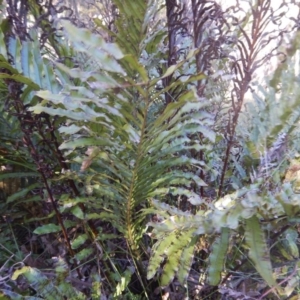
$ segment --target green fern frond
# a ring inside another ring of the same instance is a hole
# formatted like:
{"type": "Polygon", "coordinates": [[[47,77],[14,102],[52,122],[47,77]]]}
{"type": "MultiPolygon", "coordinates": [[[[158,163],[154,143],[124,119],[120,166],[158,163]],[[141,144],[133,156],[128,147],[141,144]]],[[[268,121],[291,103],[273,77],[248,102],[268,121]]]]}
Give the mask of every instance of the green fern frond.
{"type": "Polygon", "coordinates": [[[298,61],[295,57],[294,59],[288,58],[285,64],[287,64],[287,70],[276,75],[280,81],[281,87],[280,92],[268,85],[264,88],[259,85],[257,92],[253,94],[253,100],[246,103],[247,111],[247,115],[241,116],[241,121],[239,125],[243,132],[248,131],[246,142],[249,146],[249,152],[257,157],[262,156],[270,149],[280,134],[287,134],[287,139],[290,144],[294,143],[293,147],[298,148],[298,142],[292,139],[298,131],[297,127],[300,117],[299,109],[300,101],[300,91],[298,83],[298,74],[296,74],[296,70],[299,65],[298,61]],[[255,144],[255,150],[253,147],[255,144]]]}
{"type": "MultiPolygon", "coordinates": [[[[44,99],[42,103],[30,108],[36,113],[46,112],[51,115],[59,115],[64,118],[73,120],[69,124],[76,130],[84,129],[78,132],[77,138],[63,143],[61,149],[72,149],[76,151],[81,147],[88,147],[87,157],[82,159],[81,171],[89,171],[95,174],[89,184],[93,191],[99,198],[100,203],[107,208],[106,214],[100,213],[105,220],[113,221],[117,215],[120,223],[118,227],[127,239],[131,247],[136,248],[141,237],[142,232],[137,231],[144,217],[136,213],[139,205],[145,205],[147,200],[153,197],[161,199],[167,194],[176,195],[186,195],[192,204],[198,204],[203,202],[196,193],[187,188],[192,181],[198,186],[204,186],[205,182],[197,175],[193,173],[176,170],[180,166],[192,165],[198,168],[205,168],[205,163],[182,154],[193,149],[198,150],[204,148],[190,138],[194,134],[201,133],[210,140],[214,140],[216,134],[208,128],[211,119],[209,114],[201,115],[201,111],[209,104],[204,101],[199,101],[195,91],[191,90],[181,95],[176,103],[171,103],[159,117],[153,121],[148,119],[149,108],[153,102],[151,95],[154,87],[145,85],[144,73],[140,64],[133,64],[129,66],[123,60],[123,55],[116,44],[107,44],[100,38],[84,29],[78,29],[67,22],[63,22],[66,35],[72,40],[75,50],[88,53],[102,70],[101,75],[105,82],[110,82],[114,77],[114,86],[108,85],[102,85],[98,88],[98,81],[93,80],[100,74],[95,71],[88,71],[70,70],[66,67],[57,66],[70,76],[84,78],[88,80],[86,87],[69,86],[58,95],[44,90],[35,94],[44,99]],[[128,75],[132,70],[141,75],[142,83],[132,83],[127,87],[126,82],[132,82],[128,75]],[[131,86],[138,87],[140,105],[133,101],[135,94],[131,86]],[[100,132],[93,129],[94,125],[100,125],[100,132]],[[103,55],[99,55],[99,48],[103,50],[103,55]],[[116,93],[115,88],[123,87],[116,93]],[[114,180],[114,185],[110,185],[110,180],[114,180]],[[112,51],[109,58],[107,52],[112,51]],[[87,88],[92,85],[93,89],[87,88]]],[[[65,126],[63,131],[68,132],[65,126]]]]}
{"type": "Polygon", "coordinates": [[[220,282],[221,278],[221,274],[224,268],[224,265],[227,252],[229,244],[230,232],[231,231],[227,228],[222,228],[221,232],[220,237],[217,237],[212,247],[212,252],[210,253],[209,260],[208,275],[207,279],[209,284],[212,285],[218,285],[220,282]]]}
{"type": "Polygon", "coordinates": [[[273,275],[272,267],[270,259],[268,247],[266,242],[264,233],[260,225],[257,217],[255,216],[245,220],[245,235],[247,243],[249,246],[249,256],[255,264],[255,268],[266,282],[272,287],[278,287],[273,275]]]}
{"type": "Polygon", "coordinates": [[[157,271],[161,266],[161,264],[164,260],[164,265],[161,276],[160,280],[161,286],[167,286],[174,278],[174,276],[177,276],[179,281],[183,284],[189,272],[193,257],[194,248],[197,238],[193,236],[194,229],[189,229],[191,230],[181,231],[177,230],[167,234],[160,237],[161,239],[154,245],[153,249],[153,253],[151,257],[149,263],[147,279],[153,278],[157,271]]]}

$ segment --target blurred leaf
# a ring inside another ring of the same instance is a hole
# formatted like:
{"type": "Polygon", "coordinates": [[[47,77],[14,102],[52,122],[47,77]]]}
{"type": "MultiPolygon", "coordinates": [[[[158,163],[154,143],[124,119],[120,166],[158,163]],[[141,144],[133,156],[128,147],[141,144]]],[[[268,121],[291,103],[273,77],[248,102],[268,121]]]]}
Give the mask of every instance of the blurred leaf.
{"type": "Polygon", "coordinates": [[[53,224],[46,224],[48,225],[43,225],[36,228],[33,232],[35,234],[39,234],[37,235],[52,233],[61,231],[61,227],[57,225],[53,224]]]}

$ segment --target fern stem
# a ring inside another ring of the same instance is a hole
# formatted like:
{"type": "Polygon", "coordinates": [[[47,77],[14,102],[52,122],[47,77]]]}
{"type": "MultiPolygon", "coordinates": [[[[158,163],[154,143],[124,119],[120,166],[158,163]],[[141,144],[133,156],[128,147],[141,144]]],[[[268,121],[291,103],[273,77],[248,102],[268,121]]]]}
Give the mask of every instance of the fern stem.
{"type": "Polygon", "coordinates": [[[134,236],[132,235],[135,230],[132,225],[133,221],[132,216],[134,205],[133,205],[135,201],[134,196],[134,189],[136,181],[137,171],[138,173],[139,163],[143,154],[142,148],[145,134],[147,118],[148,109],[150,101],[149,102],[148,86],[147,89],[147,95],[145,101],[146,103],[145,108],[145,112],[143,122],[141,127],[141,131],[140,140],[137,149],[137,156],[135,166],[133,170],[132,175],[128,196],[127,202],[126,213],[126,220],[127,234],[128,238],[126,238],[128,246],[130,252],[139,275],[139,280],[145,291],[146,292],[144,280],[146,276],[144,268],[138,260],[140,256],[139,246],[134,236]]]}
{"type": "MultiPolygon", "coordinates": [[[[58,222],[61,228],[64,238],[66,244],[70,255],[74,258],[74,263],[77,267],[77,263],[75,259],[75,253],[71,246],[67,231],[63,223],[63,220],[61,215],[57,208],[52,191],[48,183],[47,176],[46,177],[47,167],[42,156],[38,151],[35,146],[32,140],[32,132],[34,127],[40,131],[40,125],[38,121],[32,116],[32,113],[27,110],[20,98],[21,93],[16,92],[18,87],[21,91],[21,86],[13,81],[9,82],[15,88],[11,95],[13,106],[17,114],[21,129],[24,135],[23,140],[24,143],[28,148],[29,153],[35,163],[37,170],[40,174],[45,188],[46,188],[47,193],[50,200],[58,222]],[[34,126],[29,129],[26,126],[26,121],[28,122],[28,120],[32,120],[34,126]],[[26,114],[26,119],[24,117],[26,114]]],[[[80,272],[77,268],[77,273],[79,278],[83,278],[80,272]]]]}
{"type": "MultiPolygon", "coordinates": [[[[227,170],[230,155],[230,151],[232,147],[238,119],[244,102],[245,95],[248,90],[252,77],[253,72],[266,61],[267,56],[260,59],[258,57],[260,49],[257,45],[261,39],[265,28],[271,20],[269,13],[270,1],[268,0],[263,0],[251,5],[252,12],[254,16],[253,24],[251,32],[247,33],[240,25],[239,28],[244,39],[245,40],[239,39],[237,45],[240,55],[243,59],[243,64],[242,65],[237,62],[233,64],[233,70],[237,76],[235,80],[233,92],[231,97],[232,99],[232,109],[233,113],[231,125],[231,116],[229,115],[228,129],[229,139],[226,150],[223,168],[222,168],[220,184],[219,183],[218,197],[222,196],[225,178],[225,174],[227,170]]],[[[269,43],[271,39],[269,39],[267,44],[269,43]]]]}
{"type": "MultiPolygon", "coordinates": [[[[60,149],[59,148],[59,144],[57,138],[55,134],[55,129],[49,118],[49,115],[45,115],[45,119],[48,126],[50,130],[51,141],[54,145],[54,149],[51,144],[52,143],[48,143],[47,145],[57,159],[61,167],[61,168],[66,170],[70,168],[69,167],[60,149]]],[[[98,231],[95,226],[93,221],[88,219],[87,223],[90,228],[92,232],[92,242],[94,242],[98,234],[98,231]]],[[[80,193],[77,188],[75,183],[73,179],[68,179],[67,182],[73,191],[73,192],[76,197],[80,196],[80,193]]],[[[83,213],[85,213],[86,209],[84,203],[80,203],[78,204],[83,213]]],[[[44,135],[44,131],[39,128],[39,133],[43,138],[46,142],[48,140],[47,139],[44,135]]]]}
{"type": "MultiPolygon", "coordinates": [[[[46,177],[43,171],[43,167],[40,166],[38,161],[35,161],[37,165],[38,172],[40,173],[45,187],[50,200],[57,219],[58,223],[61,227],[65,242],[67,246],[69,252],[72,258],[74,258],[74,264],[76,268],[77,264],[75,257],[75,253],[71,246],[67,231],[63,223],[62,217],[60,213],[57,208],[51,189],[49,185],[46,177]]],[[[29,147],[31,153],[34,157],[38,157],[38,155],[34,146],[32,142],[29,137],[26,137],[27,144],[29,147]]],[[[77,274],[81,280],[82,276],[79,269],[77,269],[77,274]]]]}

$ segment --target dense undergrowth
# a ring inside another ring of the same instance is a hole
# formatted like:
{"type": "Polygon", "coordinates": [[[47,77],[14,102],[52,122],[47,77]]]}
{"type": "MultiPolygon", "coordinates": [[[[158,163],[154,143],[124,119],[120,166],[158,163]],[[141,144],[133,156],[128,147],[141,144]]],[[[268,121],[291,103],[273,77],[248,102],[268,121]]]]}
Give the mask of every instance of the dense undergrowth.
{"type": "Polygon", "coordinates": [[[281,21],[288,11],[299,9],[299,2],[284,3],[276,10],[272,0],[249,1],[246,8],[239,3],[227,8],[212,1],[110,1],[110,10],[112,21],[107,25],[100,17],[92,20],[93,28],[69,14],[63,15],[67,7],[32,1],[0,1],[0,93],[2,114],[0,118],[1,143],[0,148],[1,171],[0,176],[0,299],[186,299],[299,299],[299,228],[300,198],[299,125],[300,112],[298,15],[292,16],[287,24],[281,21]]]}

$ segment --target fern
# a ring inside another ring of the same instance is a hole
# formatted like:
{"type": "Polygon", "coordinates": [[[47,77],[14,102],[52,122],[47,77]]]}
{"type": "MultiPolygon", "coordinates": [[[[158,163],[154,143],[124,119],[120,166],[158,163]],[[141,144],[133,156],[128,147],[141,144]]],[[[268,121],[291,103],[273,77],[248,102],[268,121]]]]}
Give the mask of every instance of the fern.
{"type": "Polygon", "coordinates": [[[269,256],[268,249],[265,239],[264,234],[261,228],[257,217],[253,216],[245,221],[246,224],[245,231],[246,240],[249,246],[249,256],[253,261],[255,265],[256,269],[267,283],[271,286],[277,286],[277,285],[272,273],[272,267],[269,256]]]}
{"type": "Polygon", "coordinates": [[[220,237],[217,238],[212,247],[212,251],[209,258],[208,277],[207,279],[210,285],[217,285],[220,283],[221,277],[221,272],[222,272],[224,268],[224,264],[229,244],[229,236],[230,230],[227,228],[223,228],[221,231],[220,237]]]}
{"type": "Polygon", "coordinates": [[[254,145],[259,155],[263,156],[272,146],[277,141],[279,134],[287,134],[289,143],[292,144],[291,149],[297,148],[298,142],[291,137],[299,134],[298,129],[296,125],[299,119],[299,90],[297,82],[298,75],[296,71],[299,66],[298,58],[293,49],[294,45],[299,42],[299,37],[296,33],[292,43],[292,47],[284,64],[279,64],[270,80],[270,84],[265,87],[259,86],[255,94],[253,92],[253,101],[247,101],[246,106],[247,116],[242,114],[239,128],[243,128],[243,131],[247,130],[247,134],[249,138],[247,142],[250,146],[252,150],[250,155],[258,155],[253,153],[254,145]],[[277,86],[274,86],[273,81],[276,77],[277,86]],[[248,117],[250,113],[251,118],[248,117]]]}
{"type": "MultiPolygon", "coordinates": [[[[190,140],[189,135],[200,132],[209,139],[214,139],[214,133],[204,125],[209,122],[209,116],[204,116],[203,120],[198,122],[199,112],[207,103],[199,101],[194,91],[187,92],[180,97],[176,103],[170,104],[160,116],[154,121],[149,120],[147,116],[149,108],[153,103],[152,95],[153,86],[150,81],[132,83],[138,90],[140,94],[140,104],[138,109],[131,99],[135,97],[130,87],[126,89],[127,83],[133,80],[125,76],[119,83],[117,76],[106,72],[112,71],[120,77],[129,71],[127,61],[123,63],[124,56],[115,44],[105,46],[104,41],[83,29],[77,29],[70,24],[63,22],[67,36],[71,35],[74,47],[78,51],[89,52],[95,62],[100,66],[105,66],[101,76],[102,80],[109,82],[113,76],[116,83],[107,87],[102,86],[98,89],[97,72],[88,72],[80,71],[80,77],[88,79],[87,84],[94,87],[92,91],[83,87],[67,86],[70,100],[66,101],[66,90],[57,95],[44,90],[35,94],[45,100],[31,109],[36,113],[45,112],[49,114],[58,115],[73,120],[70,125],[80,128],[84,133],[78,135],[76,139],[65,142],[61,145],[61,149],[71,149],[88,146],[90,150],[87,158],[81,158],[82,170],[87,170],[89,165],[93,175],[89,185],[98,197],[97,207],[106,198],[103,204],[108,210],[104,213],[99,213],[99,217],[108,221],[119,219],[118,228],[126,237],[130,246],[134,249],[138,247],[138,243],[142,233],[138,229],[142,221],[136,211],[137,207],[145,204],[150,197],[156,197],[161,198],[168,193],[175,195],[182,194],[188,194],[192,204],[201,204],[201,199],[194,193],[185,189],[184,185],[188,186],[191,180],[198,185],[206,185],[197,175],[175,170],[170,173],[166,171],[176,167],[191,164],[203,168],[202,162],[176,153],[184,153],[185,149],[200,149],[200,145],[190,140]],[[110,58],[106,55],[98,56],[98,47],[110,49],[110,58]],[[94,130],[94,124],[100,125],[100,130],[94,130]],[[121,89],[125,91],[115,93],[114,88],[121,89]],[[109,184],[109,180],[113,180],[114,185],[109,184]],[[81,43],[77,48],[77,41],[81,43]],[[86,138],[87,134],[91,137],[86,138]]],[[[79,77],[79,71],[69,70],[65,67],[58,65],[60,69],[67,72],[70,76],[79,77]]],[[[136,69],[144,81],[146,72],[138,63],[136,69]]],[[[134,65],[130,65],[130,72],[134,71],[134,65]]]]}
{"type": "Polygon", "coordinates": [[[176,274],[178,279],[181,283],[184,283],[188,275],[192,261],[193,257],[194,248],[197,238],[192,235],[194,230],[192,229],[189,231],[185,230],[183,234],[180,230],[175,230],[170,233],[170,232],[156,236],[159,240],[152,248],[153,253],[149,263],[148,274],[147,278],[149,279],[153,278],[157,270],[160,266],[163,261],[165,263],[160,280],[161,286],[167,286],[173,279],[176,274]]]}
{"type": "MultiPolygon", "coordinates": [[[[37,269],[25,266],[18,270],[16,270],[12,276],[12,280],[17,280],[19,276],[24,276],[29,284],[36,292],[37,299],[45,299],[49,300],[56,299],[65,299],[66,297],[69,299],[86,299],[85,295],[78,291],[68,282],[66,280],[69,273],[68,269],[65,263],[61,260],[59,260],[56,267],[55,272],[55,278],[49,278],[37,269]]],[[[9,291],[3,293],[11,294],[9,291]]],[[[19,299],[17,297],[12,299],[19,299]]],[[[16,295],[12,295],[15,297],[16,295]]]]}
{"type": "MultiPolygon", "coordinates": [[[[262,198],[258,193],[261,187],[261,183],[239,190],[216,201],[214,206],[203,211],[199,211],[196,215],[191,215],[169,206],[158,202],[153,202],[158,212],[162,219],[160,223],[149,223],[150,226],[154,227],[153,233],[153,237],[157,239],[154,250],[153,257],[148,268],[148,276],[153,277],[159,270],[164,258],[164,270],[168,264],[167,253],[168,245],[173,244],[175,239],[175,233],[179,231],[184,232],[189,236],[218,233],[221,232],[221,237],[217,240],[211,253],[208,268],[208,279],[211,284],[218,284],[223,268],[228,246],[230,229],[238,229],[243,226],[241,222],[246,222],[245,233],[247,242],[249,246],[250,256],[254,262],[257,270],[270,286],[278,287],[272,273],[272,268],[267,245],[264,239],[264,232],[257,219],[257,215],[262,215],[267,219],[284,214],[285,208],[297,213],[300,199],[298,195],[293,194],[290,184],[285,184],[276,198],[271,193],[262,198]]],[[[187,242],[180,245],[180,251],[189,245],[187,242]]],[[[176,272],[172,264],[167,269],[173,270],[172,275],[175,276],[176,272]]],[[[183,241],[186,236],[181,236],[183,241]]],[[[149,208],[148,212],[153,211],[149,208]]]]}
{"type": "MultiPolygon", "coordinates": [[[[247,12],[243,21],[234,20],[240,29],[233,34],[239,39],[236,44],[227,36],[218,33],[218,43],[209,43],[210,37],[202,40],[201,49],[188,49],[193,41],[186,36],[186,45],[179,50],[165,45],[168,32],[155,18],[159,10],[157,1],[113,1],[120,13],[116,17],[115,32],[104,27],[98,18],[93,21],[111,36],[112,43],[86,29],[78,28],[64,20],[58,21],[57,31],[63,36],[47,39],[56,52],[45,56],[35,33],[29,32],[31,39],[24,41],[7,34],[5,26],[0,27],[0,93],[3,98],[14,99],[14,86],[20,96],[16,101],[25,109],[21,112],[10,106],[15,115],[4,113],[0,120],[0,131],[5,150],[11,150],[9,155],[1,157],[1,163],[10,163],[23,167],[23,172],[0,174],[0,179],[35,177],[39,183],[30,184],[8,197],[4,206],[16,207],[25,202],[39,203],[51,197],[54,210],[45,216],[35,215],[21,221],[39,223],[33,232],[37,235],[63,233],[79,277],[81,269],[75,262],[84,262],[91,257],[99,257],[106,270],[114,270],[109,279],[113,297],[121,297],[131,281],[134,270],[145,290],[146,283],[142,261],[146,253],[142,238],[146,231],[155,239],[148,268],[148,280],[159,277],[160,284],[165,287],[176,278],[185,285],[193,261],[194,249],[199,238],[210,236],[216,239],[207,263],[208,284],[218,286],[224,272],[226,280],[231,272],[226,268],[234,250],[228,249],[230,234],[244,232],[249,253],[237,254],[246,261],[252,260],[256,269],[267,284],[280,290],[274,275],[265,236],[266,227],[261,225],[268,222],[267,230],[279,232],[299,221],[300,196],[296,194],[298,180],[293,162],[283,184],[282,179],[287,166],[287,156],[293,157],[299,146],[299,99],[298,76],[292,68],[299,38],[296,34],[286,64],[278,67],[272,80],[256,90],[251,100],[243,107],[244,97],[255,68],[264,61],[259,50],[268,40],[260,29],[275,16],[267,8],[268,0],[251,5],[253,16],[247,12]],[[116,263],[102,248],[109,245],[108,239],[121,238],[126,240],[125,252],[131,254],[130,269],[116,263]],[[54,154],[43,166],[40,159],[45,140],[44,132],[47,132],[49,150],[54,154]],[[20,122],[26,147],[12,147],[14,140],[22,138],[17,122],[20,122]],[[186,212],[168,204],[176,201],[188,203],[186,212]],[[33,120],[44,125],[27,136],[33,120]],[[176,63],[165,55],[173,48],[178,52],[176,63]],[[43,180],[39,196],[28,196],[43,180]],[[222,58],[223,50],[235,52],[239,48],[239,54],[222,58]],[[151,222],[146,225],[150,213],[157,215],[159,222],[151,222]],[[261,28],[248,33],[246,23],[253,20],[252,26],[261,28]],[[291,141],[291,152],[287,154],[284,147],[286,139],[291,141]],[[234,88],[229,102],[229,93],[226,89],[232,79],[234,88]],[[113,233],[101,232],[104,223],[113,233]],[[52,174],[41,171],[48,163],[52,174]],[[216,79],[221,82],[223,90],[215,87],[216,79]],[[66,233],[77,231],[71,239],[66,233]],[[210,191],[213,199],[204,197],[210,191]],[[92,227],[94,219],[100,228],[92,227]],[[209,48],[214,54],[214,60],[209,55],[209,48]],[[227,73],[219,72],[220,65],[227,73]],[[200,93],[210,99],[199,98],[200,93]],[[219,190],[216,200],[214,188],[219,190]],[[202,90],[203,78],[207,84],[202,90]],[[52,219],[56,215],[59,225],[52,219]],[[197,73],[205,69],[205,74],[197,73]]],[[[20,275],[24,276],[40,297],[81,299],[83,295],[68,284],[69,270],[59,261],[54,280],[35,268],[24,267],[13,274],[14,281],[20,275]]],[[[295,236],[285,235],[285,242],[275,246],[287,260],[299,256],[295,236]]],[[[208,25],[201,18],[201,9],[210,11],[204,5],[194,16],[194,29],[198,31],[208,25]]],[[[101,297],[101,278],[93,275],[92,297],[101,297]]],[[[1,295],[18,299],[19,295],[5,288],[1,295]]],[[[39,18],[38,3],[32,3],[34,17],[39,18]]],[[[179,6],[171,19],[187,12],[179,6]]],[[[225,24],[221,11],[215,3],[212,7],[222,16],[221,24],[225,24]]],[[[295,279],[288,282],[292,289],[296,288],[295,279]]],[[[193,43],[200,46],[198,36],[193,43]]],[[[47,20],[42,26],[51,25],[47,20]]]]}

